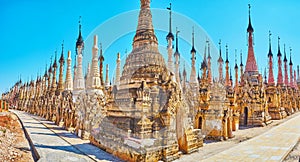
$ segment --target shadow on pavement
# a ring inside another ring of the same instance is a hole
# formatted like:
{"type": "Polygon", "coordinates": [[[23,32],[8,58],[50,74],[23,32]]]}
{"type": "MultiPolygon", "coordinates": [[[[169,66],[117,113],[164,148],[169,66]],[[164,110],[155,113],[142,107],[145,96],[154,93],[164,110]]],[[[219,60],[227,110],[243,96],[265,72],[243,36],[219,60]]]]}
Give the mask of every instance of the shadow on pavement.
{"type": "Polygon", "coordinates": [[[97,160],[104,160],[116,162],[122,162],[122,160],[118,159],[119,158],[112,156],[114,155],[109,154],[106,152],[90,144],[82,144],[66,146],[58,146],[40,145],[38,144],[34,146],[37,148],[46,148],[56,150],[60,150],[73,153],[80,155],[86,155],[85,153],[81,152],[78,148],[87,150],[89,156],[93,156],[96,157],[97,160]]]}

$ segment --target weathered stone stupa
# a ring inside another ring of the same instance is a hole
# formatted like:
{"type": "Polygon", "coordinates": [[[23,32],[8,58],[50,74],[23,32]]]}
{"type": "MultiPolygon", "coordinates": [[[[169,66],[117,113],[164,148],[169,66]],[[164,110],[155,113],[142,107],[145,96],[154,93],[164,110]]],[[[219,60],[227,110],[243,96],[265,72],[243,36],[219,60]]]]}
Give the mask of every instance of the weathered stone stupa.
{"type": "Polygon", "coordinates": [[[115,85],[105,106],[105,116],[97,129],[92,133],[93,143],[124,160],[135,161],[156,161],[160,160],[169,161],[178,158],[180,150],[187,153],[191,152],[202,145],[202,136],[200,136],[200,130],[194,130],[193,128],[185,129],[187,125],[183,116],[182,107],[182,103],[181,90],[176,82],[172,81],[172,74],[167,68],[163,57],[158,50],[158,41],[152,23],[152,17],[150,7],[150,0],[141,0],[141,6],[136,33],[133,40],[133,49],[126,59],[119,86],[115,85]]]}

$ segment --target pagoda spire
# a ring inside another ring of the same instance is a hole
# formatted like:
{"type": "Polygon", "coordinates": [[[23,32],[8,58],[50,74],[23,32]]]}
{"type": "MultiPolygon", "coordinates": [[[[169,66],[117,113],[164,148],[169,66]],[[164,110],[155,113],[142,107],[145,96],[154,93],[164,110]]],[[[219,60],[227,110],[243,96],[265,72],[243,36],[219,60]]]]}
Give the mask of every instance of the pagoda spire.
{"type": "Polygon", "coordinates": [[[286,52],[285,43],[284,46],[284,61],[283,59],[284,63],[284,82],[285,86],[288,86],[289,83],[288,78],[288,68],[287,61],[288,61],[286,56],[286,52]]]}
{"type": "Polygon", "coordinates": [[[207,75],[206,77],[207,72],[206,74],[207,69],[206,58],[205,60],[206,54],[205,52],[202,63],[201,64],[202,75],[202,79],[206,79],[207,75]]]}
{"type": "Polygon", "coordinates": [[[225,63],[229,63],[228,56],[228,45],[226,44],[225,48],[226,46],[226,59],[225,63]]]}
{"type": "Polygon", "coordinates": [[[294,84],[293,73],[293,69],[292,56],[292,50],[290,46],[290,64],[289,62],[290,70],[290,85],[292,88],[294,84]]]}
{"type": "Polygon", "coordinates": [[[84,47],[84,43],[83,38],[81,32],[81,26],[82,28],[81,23],[81,15],[79,18],[79,23],[78,21],[79,27],[79,33],[76,44],[76,50],[77,54],[79,52],[81,52],[81,51],[84,47]],[[79,51],[78,51],[79,49],[78,48],[82,49],[79,51]]]}
{"type": "Polygon", "coordinates": [[[207,75],[208,79],[208,83],[212,84],[213,83],[212,78],[211,62],[210,48],[210,44],[208,39],[206,40],[207,48],[208,55],[207,59],[207,63],[208,73],[207,71],[208,75],[207,73],[208,77],[207,75]]]}
{"type": "Polygon", "coordinates": [[[57,51],[55,51],[55,57],[54,62],[52,68],[53,66],[53,70],[52,81],[51,92],[55,92],[57,87],[57,83],[55,82],[57,82],[56,78],[57,66],[57,51]]]}
{"type": "Polygon", "coordinates": [[[65,85],[65,90],[72,91],[73,89],[73,82],[71,70],[71,61],[72,63],[71,55],[71,51],[68,51],[67,66],[66,76],[65,85]]]}
{"type": "Polygon", "coordinates": [[[152,15],[150,9],[150,0],[140,0],[141,4],[141,7],[139,15],[138,24],[138,25],[135,36],[134,37],[133,47],[134,49],[139,47],[142,46],[144,45],[142,44],[151,44],[155,46],[158,46],[158,41],[156,35],[154,34],[154,30],[152,22],[152,15]]]}
{"type": "Polygon", "coordinates": [[[50,61],[50,65],[48,71],[48,78],[47,82],[48,80],[48,85],[47,90],[50,91],[51,91],[51,84],[52,80],[51,82],[52,78],[52,57],[51,55],[50,61]]]}
{"type": "MultiPolygon", "coordinates": [[[[38,72],[37,77],[35,81],[35,86],[36,84],[35,89],[35,95],[34,93],[35,96],[33,97],[40,97],[40,89],[41,85],[39,73],[38,72]]],[[[17,82],[14,87],[14,91],[16,91],[16,90],[18,83],[19,82],[17,82]]]]}
{"type": "Polygon", "coordinates": [[[184,93],[186,89],[186,80],[187,76],[186,78],[187,75],[185,67],[185,63],[184,65],[183,74],[182,73],[183,77],[182,83],[183,91],[184,93]]]}
{"type": "Polygon", "coordinates": [[[77,67],[76,64],[76,60],[75,62],[75,66],[76,68],[74,70],[74,90],[73,92],[74,96],[72,96],[76,99],[78,94],[83,90],[85,89],[85,81],[83,76],[83,72],[82,63],[83,58],[84,42],[82,38],[81,29],[81,15],[79,18],[79,35],[76,44],[76,58],[74,59],[77,59],[77,67]]]}
{"type": "MultiPolygon", "coordinates": [[[[138,69],[144,68],[149,65],[154,66],[161,68],[168,69],[165,62],[163,57],[160,53],[158,49],[158,43],[157,38],[154,31],[152,20],[152,16],[150,8],[150,0],[140,0],[141,6],[138,19],[138,24],[132,45],[132,50],[126,59],[125,63],[123,67],[123,70],[121,78],[121,84],[124,85],[132,82],[132,76],[135,75],[136,77],[136,72],[143,73],[143,75],[139,75],[140,77],[138,82],[142,82],[143,78],[146,82],[150,82],[148,78],[154,73],[148,70],[142,71],[138,69]]],[[[159,80],[162,78],[151,78],[155,80],[159,80]]],[[[171,75],[168,72],[167,75],[171,75]]],[[[159,72],[162,73],[163,71],[159,72]]]]}
{"type": "Polygon", "coordinates": [[[265,67],[264,72],[264,83],[267,84],[267,72],[265,71],[267,71],[265,67]]]}
{"type": "Polygon", "coordinates": [[[106,64],[106,75],[105,86],[110,86],[109,75],[109,64],[106,64]]]}
{"type": "Polygon", "coordinates": [[[251,23],[250,13],[250,9],[251,7],[249,3],[249,22],[247,30],[248,36],[248,53],[246,65],[245,72],[252,74],[254,73],[258,73],[258,69],[254,53],[253,44],[253,34],[254,30],[251,23]]]}
{"type": "Polygon", "coordinates": [[[57,68],[57,50],[56,48],[54,61],[52,67],[53,69],[54,67],[57,68]]]}
{"type": "Polygon", "coordinates": [[[228,53],[228,46],[226,43],[226,55],[225,68],[226,72],[225,73],[225,86],[230,86],[229,70],[229,66],[228,53]]]}
{"type": "Polygon", "coordinates": [[[58,88],[59,92],[62,92],[64,90],[63,81],[63,70],[64,62],[65,64],[63,49],[64,51],[64,41],[62,44],[62,49],[61,56],[59,60],[60,65],[59,70],[59,77],[58,88]]]}
{"type": "Polygon", "coordinates": [[[237,50],[235,50],[235,69],[234,67],[235,71],[235,85],[234,90],[235,88],[235,93],[237,93],[238,89],[238,72],[237,57],[237,50]]]}
{"type": "Polygon", "coordinates": [[[168,68],[171,73],[174,73],[173,64],[173,56],[172,58],[173,50],[173,46],[174,36],[172,32],[172,5],[170,2],[170,7],[166,8],[169,10],[170,17],[169,15],[169,32],[167,36],[166,37],[168,44],[167,48],[168,50],[168,68]]]}
{"type": "Polygon", "coordinates": [[[230,68],[229,72],[230,71],[230,76],[229,83],[229,87],[232,87],[233,83],[232,85],[233,82],[232,77],[232,73],[231,69],[232,70],[230,66],[229,70],[230,68]]]}
{"type": "Polygon", "coordinates": [[[272,36],[270,29],[269,32],[269,50],[268,57],[272,56],[273,57],[271,46],[271,34],[272,36]]]}
{"type": "MultiPolygon", "coordinates": [[[[206,54],[206,45],[205,47],[203,60],[201,64],[201,68],[203,71],[204,68],[207,69],[206,54]]],[[[206,71],[206,70],[205,69],[205,71],[206,71]]]]}
{"type": "Polygon", "coordinates": [[[222,81],[223,79],[223,61],[224,63],[222,56],[221,52],[222,54],[221,50],[221,39],[219,42],[219,53],[220,53],[218,61],[219,65],[219,81],[222,81]]]}
{"type": "Polygon", "coordinates": [[[87,68],[87,70],[85,76],[85,87],[86,89],[90,89],[91,87],[91,65],[89,61],[87,68]]]}
{"type": "Polygon", "coordinates": [[[179,53],[179,57],[180,56],[178,48],[178,35],[180,31],[176,28],[176,48],[174,56],[175,54],[178,55],[179,53]]]}
{"type": "Polygon", "coordinates": [[[272,85],[276,84],[274,82],[273,67],[273,56],[271,48],[271,35],[272,35],[270,31],[269,32],[269,51],[268,55],[269,59],[269,68],[268,81],[268,85],[272,85]]]}
{"type": "Polygon", "coordinates": [[[120,78],[121,74],[120,75],[121,70],[121,68],[120,70],[121,64],[120,53],[117,54],[116,67],[116,76],[115,85],[118,86],[119,86],[120,82],[120,78]]]}
{"type": "Polygon", "coordinates": [[[80,52],[77,56],[77,61],[76,74],[75,72],[74,76],[75,74],[74,79],[75,77],[74,82],[75,82],[74,86],[74,90],[83,90],[84,88],[85,83],[84,82],[83,72],[82,65],[82,61],[83,57],[81,53],[80,52]]]}
{"type": "Polygon", "coordinates": [[[104,85],[103,74],[103,63],[105,59],[104,60],[103,52],[102,43],[100,43],[100,51],[99,62],[100,60],[99,69],[100,77],[101,85],[104,85]]]}
{"type": "Polygon", "coordinates": [[[204,53],[203,61],[206,65],[207,61],[206,59],[207,53],[207,43],[205,46],[204,53]]]}
{"type": "Polygon", "coordinates": [[[251,12],[250,8],[251,10],[251,6],[252,5],[248,4],[249,10],[248,9],[249,15],[249,20],[247,30],[247,32],[251,33],[249,32],[254,32],[254,30],[251,23],[251,12]]]}
{"type": "Polygon", "coordinates": [[[238,69],[237,58],[237,49],[235,49],[235,69],[238,69]]]}
{"type": "Polygon", "coordinates": [[[191,53],[196,53],[196,52],[194,45],[194,41],[195,37],[194,34],[195,36],[194,30],[194,26],[192,29],[192,46],[191,53]]]}
{"type": "Polygon", "coordinates": [[[292,48],[290,46],[290,60],[289,65],[293,65],[292,60],[292,48]]]}
{"type": "Polygon", "coordinates": [[[242,54],[242,49],[240,52],[240,61],[241,59],[240,68],[240,73],[241,77],[240,75],[241,79],[240,77],[240,82],[243,83],[243,75],[244,73],[243,66],[244,68],[242,54]]]}
{"type": "Polygon", "coordinates": [[[210,44],[208,38],[206,41],[208,48],[208,57],[206,58],[211,59],[210,50],[210,44]]]}
{"type": "Polygon", "coordinates": [[[48,67],[47,69],[47,64],[46,64],[44,76],[46,79],[48,76],[47,71],[48,67]]]}
{"type": "Polygon", "coordinates": [[[174,40],[174,36],[172,32],[172,5],[171,2],[169,7],[167,7],[167,10],[169,10],[169,16],[170,14],[169,19],[169,32],[166,38],[167,38],[167,40],[171,39],[173,41],[174,40]]]}
{"type": "Polygon", "coordinates": [[[43,82],[42,93],[40,94],[45,95],[47,92],[47,81],[48,77],[47,70],[47,63],[46,65],[45,72],[42,82],[43,82]]]}
{"type": "Polygon", "coordinates": [[[91,76],[90,76],[91,78],[91,87],[89,88],[94,89],[100,89],[101,84],[99,71],[98,66],[98,37],[96,34],[94,37],[94,44],[92,48],[92,55],[91,70],[91,74],[90,72],[91,76]]]}
{"type": "Polygon", "coordinates": [[[197,83],[196,78],[196,69],[195,65],[196,61],[196,51],[194,47],[194,28],[193,26],[192,39],[192,45],[191,56],[192,54],[191,62],[192,60],[191,68],[190,79],[190,83],[194,84],[197,83]]]}
{"type": "Polygon", "coordinates": [[[278,72],[277,85],[282,85],[283,83],[282,67],[281,55],[282,56],[280,49],[280,37],[278,37],[278,51],[277,55],[278,59],[278,72]]]}
{"type": "Polygon", "coordinates": [[[179,83],[180,83],[180,79],[179,72],[180,74],[179,70],[179,66],[180,62],[179,63],[180,55],[178,48],[178,35],[180,31],[179,32],[176,28],[176,50],[174,54],[175,58],[175,74],[176,82],[179,83]]]}
{"type": "Polygon", "coordinates": [[[73,87],[75,83],[74,84],[75,80],[77,68],[76,61],[77,56],[75,52],[74,62],[73,71],[73,87]]]}

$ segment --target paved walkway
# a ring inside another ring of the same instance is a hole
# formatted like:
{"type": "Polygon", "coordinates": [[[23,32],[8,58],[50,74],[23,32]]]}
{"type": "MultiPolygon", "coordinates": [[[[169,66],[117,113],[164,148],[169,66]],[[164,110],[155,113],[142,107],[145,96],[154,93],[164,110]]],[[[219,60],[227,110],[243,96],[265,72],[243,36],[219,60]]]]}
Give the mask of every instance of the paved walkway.
{"type": "MultiPolygon", "coordinates": [[[[274,127],[268,131],[258,136],[246,141],[239,144],[231,148],[202,161],[212,162],[212,161],[216,162],[221,161],[241,161],[245,162],[252,161],[282,161],[291,150],[295,146],[298,141],[300,137],[300,116],[298,113],[295,117],[279,125],[274,127]]],[[[197,161],[196,159],[191,161],[197,161]]]]}
{"type": "Polygon", "coordinates": [[[14,110],[10,110],[13,112],[20,118],[32,141],[40,157],[39,161],[43,162],[62,161],[62,162],[69,161],[83,162],[92,161],[120,161],[119,159],[94,146],[90,144],[88,140],[83,140],[71,133],[54,124],[52,121],[48,121],[43,118],[20,111],[14,110]]]}
{"type": "MultiPolygon", "coordinates": [[[[119,159],[90,144],[88,140],[83,140],[71,133],[57,126],[52,122],[48,121],[43,118],[20,111],[10,110],[19,116],[41,158],[39,161],[83,161],[81,162],[90,161],[120,161],[119,159]]],[[[245,162],[250,161],[282,161],[285,157],[296,144],[300,137],[300,115],[296,113],[296,116],[285,122],[256,137],[241,143],[229,149],[204,160],[209,162],[214,161],[241,161],[245,162]]],[[[177,161],[199,161],[195,156],[191,158],[187,157],[177,161]]]]}

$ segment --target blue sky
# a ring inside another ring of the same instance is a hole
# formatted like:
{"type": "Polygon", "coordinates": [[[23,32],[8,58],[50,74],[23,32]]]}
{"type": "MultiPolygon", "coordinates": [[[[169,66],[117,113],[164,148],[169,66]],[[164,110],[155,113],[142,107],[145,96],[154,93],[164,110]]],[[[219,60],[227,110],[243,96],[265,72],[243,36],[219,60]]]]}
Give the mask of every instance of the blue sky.
{"type": "MultiPolygon", "coordinates": [[[[44,73],[46,62],[49,66],[50,59],[56,49],[60,55],[61,51],[61,44],[64,39],[65,52],[66,57],[67,50],[71,50],[74,57],[76,39],[78,35],[78,17],[82,15],[82,32],[85,40],[97,27],[113,17],[129,11],[139,9],[139,0],[82,1],[76,0],[47,0],[43,1],[33,0],[1,0],[0,5],[1,24],[0,26],[1,36],[0,43],[2,48],[0,56],[0,93],[7,91],[22,75],[22,81],[27,81],[39,74],[44,73]]],[[[248,22],[248,2],[252,5],[251,12],[252,24],[254,28],[255,53],[260,71],[267,66],[268,40],[268,31],[271,30],[272,34],[272,45],[274,57],[277,53],[277,36],[281,37],[282,52],[284,42],[288,48],[292,47],[293,59],[294,65],[299,65],[300,58],[296,56],[300,53],[300,38],[299,34],[300,24],[298,20],[300,16],[299,8],[300,2],[296,0],[283,1],[281,0],[255,0],[251,1],[247,0],[232,0],[228,1],[220,0],[189,0],[188,2],[183,0],[171,0],[173,6],[173,11],[189,18],[199,25],[210,37],[211,41],[217,45],[219,39],[222,39],[223,47],[223,51],[226,42],[229,47],[230,61],[233,67],[234,59],[234,49],[243,51],[243,61],[245,65],[247,47],[246,34],[246,30],[248,22]]],[[[111,46],[105,48],[104,55],[107,59],[105,61],[113,66],[117,51],[124,56],[126,48],[130,52],[131,45],[134,34],[132,32],[115,41],[111,46]]],[[[152,0],[151,8],[165,9],[171,1],[169,0],[152,0]]],[[[183,57],[189,58],[190,46],[183,40],[180,50],[183,57]]],[[[159,42],[162,47],[166,46],[165,36],[163,32],[157,31],[159,42]]],[[[159,19],[159,17],[152,21],[168,24],[168,19],[159,19]]],[[[109,31],[102,31],[108,33],[113,32],[113,29],[122,28],[124,24],[120,23],[109,31]]],[[[199,54],[203,54],[203,47],[199,46],[197,50],[199,54]]],[[[92,44],[85,44],[86,49],[90,49],[92,44]]],[[[112,66],[110,74],[111,79],[113,74],[113,68],[112,66]]],[[[198,64],[202,59],[197,59],[198,64]]],[[[133,22],[128,20],[128,23],[137,23],[133,22]]],[[[179,29],[182,30],[191,30],[191,26],[190,29],[179,29]]],[[[278,70],[275,68],[275,75],[278,70]]],[[[106,40],[101,40],[104,44],[106,40]]],[[[273,62],[278,62],[275,58],[273,62]]],[[[273,66],[277,68],[277,63],[273,66]]],[[[86,55],[92,55],[87,52],[86,55]]]]}

